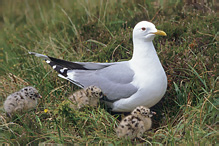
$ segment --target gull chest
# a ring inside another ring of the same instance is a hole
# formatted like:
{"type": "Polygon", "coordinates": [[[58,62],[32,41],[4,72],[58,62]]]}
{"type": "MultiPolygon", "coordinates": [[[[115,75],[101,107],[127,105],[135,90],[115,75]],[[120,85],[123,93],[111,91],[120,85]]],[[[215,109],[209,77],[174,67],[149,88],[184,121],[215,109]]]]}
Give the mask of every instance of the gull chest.
{"type": "Polygon", "coordinates": [[[163,68],[160,63],[160,62],[144,60],[148,62],[147,64],[137,64],[136,66],[136,63],[131,65],[131,67],[134,71],[135,73],[132,84],[138,88],[139,88],[139,93],[141,93],[141,95],[144,95],[148,97],[155,98],[155,97],[160,98],[165,93],[167,85],[167,80],[166,75],[163,68]]]}

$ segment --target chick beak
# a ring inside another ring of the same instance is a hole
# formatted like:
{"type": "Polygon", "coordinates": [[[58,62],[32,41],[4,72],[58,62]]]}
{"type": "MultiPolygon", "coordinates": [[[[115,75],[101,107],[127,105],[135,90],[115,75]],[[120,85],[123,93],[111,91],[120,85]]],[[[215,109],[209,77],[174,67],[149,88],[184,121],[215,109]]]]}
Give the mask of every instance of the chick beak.
{"type": "Polygon", "coordinates": [[[149,115],[149,117],[153,117],[151,116],[156,115],[156,112],[151,111],[149,115]]]}
{"type": "Polygon", "coordinates": [[[42,98],[41,94],[40,96],[39,94],[39,98],[42,98]]]}
{"type": "Polygon", "coordinates": [[[152,33],[156,35],[167,36],[167,35],[164,31],[160,30],[157,30],[157,32],[152,33]]]}
{"type": "Polygon", "coordinates": [[[151,111],[152,116],[153,115],[156,115],[156,112],[151,111]]]}

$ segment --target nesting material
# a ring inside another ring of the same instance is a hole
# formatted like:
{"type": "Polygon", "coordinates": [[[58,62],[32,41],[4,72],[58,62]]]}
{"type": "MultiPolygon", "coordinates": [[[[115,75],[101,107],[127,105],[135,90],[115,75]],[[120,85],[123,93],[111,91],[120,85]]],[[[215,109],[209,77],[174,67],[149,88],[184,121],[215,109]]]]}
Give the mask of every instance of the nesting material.
{"type": "Polygon", "coordinates": [[[131,115],[128,116],[123,119],[119,125],[116,130],[117,136],[120,138],[126,138],[133,139],[137,137],[140,138],[143,134],[146,131],[150,129],[152,125],[152,121],[151,118],[155,112],[151,112],[149,108],[142,106],[138,106],[140,107],[136,107],[132,112],[131,115]]]}
{"type": "Polygon", "coordinates": [[[103,94],[101,90],[101,89],[96,86],[90,86],[84,89],[79,90],[75,92],[70,96],[69,97],[69,101],[70,99],[72,103],[70,105],[71,108],[75,109],[79,109],[87,105],[90,106],[94,107],[98,105],[100,97],[101,99],[103,95],[103,94]]]}
{"type": "Polygon", "coordinates": [[[35,88],[31,86],[29,86],[22,88],[20,91],[13,93],[7,97],[5,102],[4,103],[4,108],[8,116],[12,117],[12,114],[16,112],[20,112],[33,109],[36,108],[37,104],[37,100],[42,97],[41,96],[35,88]]]}

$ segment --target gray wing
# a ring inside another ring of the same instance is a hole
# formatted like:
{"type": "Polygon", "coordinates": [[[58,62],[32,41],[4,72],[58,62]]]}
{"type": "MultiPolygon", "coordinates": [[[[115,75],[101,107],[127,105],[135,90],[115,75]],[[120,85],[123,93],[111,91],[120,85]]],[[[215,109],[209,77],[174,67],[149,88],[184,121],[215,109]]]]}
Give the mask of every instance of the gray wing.
{"type": "Polygon", "coordinates": [[[61,74],[59,69],[67,68],[68,70],[72,69],[73,71],[73,69],[82,70],[95,70],[104,68],[114,64],[116,63],[101,63],[85,62],[72,62],[60,59],[55,58],[45,55],[33,52],[29,52],[29,54],[34,55],[37,57],[44,59],[52,68],[61,74]],[[54,65],[58,67],[54,68],[54,65]]]}
{"type": "Polygon", "coordinates": [[[129,68],[129,66],[128,62],[121,62],[119,63],[114,63],[114,64],[104,68],[97,70],[68,70],[67,73],[67,77],[64,78],[66,78],[74,83],[78,83],[84,87],[87,87],[93,85],[98,86],[103,92],[107,97],[108,100],[113,101],[123,98],[127,98],[134,94],[138,89],[130,83],[133,81],[134,72],[129,68]]]}
{"type": "Polygon", "coordinates": [[[59,73],[59,76],[70,81],[71,82],[83,88],[93,85],[98,86],[108,98],[108,100],[113,101],[118,100],[122,98],[127,98],[134,94],[139,89],[131,84],[133,80],[134,74],[133,70],[129,67],[129,62],[125,61],[123,62],[107,63],[103,63],[81,62],[72,62],[63,60],[40,54],[33,52],[29,52],[29,54],[36,55],[34,56],[39,57],[43,59],[55,70],[59,73]]]}

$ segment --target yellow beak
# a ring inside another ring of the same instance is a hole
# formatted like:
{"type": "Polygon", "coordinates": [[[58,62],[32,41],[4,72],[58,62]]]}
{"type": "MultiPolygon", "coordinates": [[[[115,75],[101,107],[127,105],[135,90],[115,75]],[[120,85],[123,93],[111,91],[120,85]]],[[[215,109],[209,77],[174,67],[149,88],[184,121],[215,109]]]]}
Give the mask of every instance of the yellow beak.
{"type": "Polygon", "coordinates": [[[158,30],[157,30],[157,32],[152,33],[156,35],[167,36],[167,35],[164,31],[158,30]]]}

